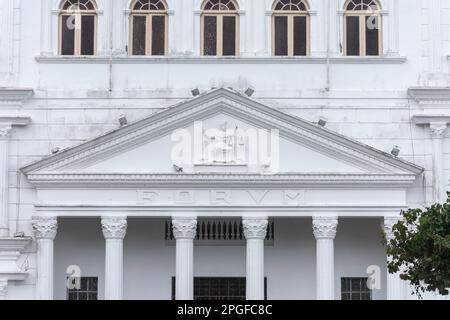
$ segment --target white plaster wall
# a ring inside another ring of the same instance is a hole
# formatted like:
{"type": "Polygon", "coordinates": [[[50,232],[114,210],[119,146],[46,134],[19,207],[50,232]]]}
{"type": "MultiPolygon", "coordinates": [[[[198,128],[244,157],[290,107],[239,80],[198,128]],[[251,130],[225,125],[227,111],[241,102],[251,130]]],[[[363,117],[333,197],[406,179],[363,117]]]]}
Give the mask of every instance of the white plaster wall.
{"type": "MultiPolygon", "coordinates": [[[[40,13],[40,1],[0,0],[0,27],[12,29],[10,37],[0,39],[0,86],[34,87],[35,96],[21,107],[5,104],[0,107],[0,115],[24,114],[32,117],[32,124],[25,128],[15,128],[11,136],[9,167],[9,210],[11,235],[18,230],[32,236],[30,220],[37,200],[35,192],[18,170],[24,165],[48,155],[54,147],[69,147],[117,127],[117,116],[125,112],[130,122],[139,119],[190,97],[190,89],[197,86],[203,90],[216,86],[230,86],[242,90],[251,84],[256,90],[254,99],[311,121],[316,121],[320,115],[328,118],[328,128],[389,153],[393,145],[401,146],[401,157],[426,168],[424,177],[419,179],[408,193],[408,205],[423,206],[426,199],[432,199],[431,170],[431,143],[428,129],[411,124],[411,114],[424,111],[407,97],[406,88],[423,84],[423,74],[430,72],[430,32],[429,1],[398,0],[399,28],[399,55],[406,57],[406,62],[398,64],[333,64],[330,69],[331,90],[326,92],[326,64],[263,64],[187,63],[132,64],[113,65],[111,76],[108,65],[91,62],[80,63],[44,64],[34,59],[41,53],[41,38],[40,27],[44,20],[40,13]],[[114,84],[108,93],[110,76],[114,84]]],[[[261,14],[262,9],[251,11],[248,5],[245,10],[246,23],[241,25],[244,40],[255,37],[252,44],[241,48],[260,50],[266,40],[266,32],[270,27],[261,28],[261,21],[255,14],[261,14]]],[[[10,285],[10,298],[29,298],[33,297],[35,247],[31,246],[21,258],[21,263],[28,259],[30,266],[30,277],[25,282],[10,285]]],[[[173,36],[195,29],[191,12],[180,10],[181,0],[172,0],[176,29],[170,31],[173,36]],[[180,21],[192,23],[187,25],[180,21]]],[[[441,30],[442,52],[438,53],[443,62],[443,70],[448,73],[448,63],[445,57],[449,54],[448,2],[441,1],[443,5],[441,30]]],[[[450,192],[450,137],[448,132],[444,145],[445,181],[450,192]]],[[[178,51],[189,50],[196,41],[194,36],[189,41],[173,40],[178,51]]],[[[127,37],[122,35],[115,40],[116,49],[123,49],[127,37]]],[[[126,23],[121,21],[115,25],[115,31],[124,32],[126,23]]],[[[435,106],[440,113],[448,113],[449,105],[435,106]]],[[[324,14],[318,5],[316,19],[321,22],[324,14]]],[[[324,37],[323,26],[314,33],[319,37],[324,37]]],[[[171,253],[160,252],[163,258],[171,253]]],[[[120,17],[122,12],[115,12],[115,17],[120,17]]],[[[100,23],[105,19],[103,14],[100,23]]]]}
{"type": "MultiPolygon", "coordinates": [[[[164,221],[155,219],[129,219],[127,234],[124,243],[124,299],[171,299],[171,278],[175,272],[175,247],[164,242],[164,221]]],[[[265,246],[265,272],[268,279],[268,299],[315,299],[315,244],[310,219],[276,219],[275,224],[275,242],[273,246],[265,246]]],[[[104,278],[104,241],[98,219],[60,219],[59,232],[55,242],[55,299],[66,299],[65,287],[66,269],[68,265],[79,265],[84,276],[99,276],[99,299],[103,298],[104,278]]],[[[365,277],[368,265],[379,265],[383,271],[381,276],[385,278],[385,261],[384,250],[381,244],[381,231],[378,219],[357,220],[353,219],[342,219],[339,224],[335,247],[336,281],[336,297],[340,300],[340,277],[365,277]]],[[[245,246],[194,246],[194,276],[220,276],[245,277],[245,246]]],[[[385,280],[382,289],[374,292],[374,299],[385,299],[385,280]]]]}

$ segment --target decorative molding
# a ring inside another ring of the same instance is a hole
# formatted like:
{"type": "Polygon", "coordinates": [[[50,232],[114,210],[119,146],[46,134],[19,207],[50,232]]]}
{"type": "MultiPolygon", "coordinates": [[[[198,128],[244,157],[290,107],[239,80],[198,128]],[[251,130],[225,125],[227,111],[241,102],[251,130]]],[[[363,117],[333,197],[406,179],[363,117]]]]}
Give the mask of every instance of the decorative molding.
{"type": "Polygon", "coordinates": [[[197,227],[197,218],[195,217],[173,217],[172,222],[173,234],[176,240],[177,239],[194,239],[196,235],[197,227]]]}
{"type": "Polygon", "coordinates": [[[57,218],[55,217],[34,217],[32,223],[32,227],[34,231],[35,235],[37,239],[48,239],[52,240],[56,237],[57,231],[57,225],[58,227],[57,218]]]}
{"type": "Polygon", "coordinates": [[[55,204],[35,205],[35,209],[40,215],[44,216],[49,215],[61,217],[87,217],[107,215],[111,216],[146,217],[152,217],[156,218],[165,217],[171,217],[176,213],[182,215],[210,218],[213,213],[219,216],[236,217],[242,217],[243,213],[260,214],[261,212],[270,213],[270,217],[310,217],[315,214],[320,215],[328,214],[343,217],[383,217],[394,212],[399,212],[407,209],[407,205],[382,205],[375,201],[370,204],[362,205],[335,203],[303,205],[279,206],[261,206],[249,205],[227,206],[222,205],[216,206],[166,206],[126,205],[106,204],[102,203],[86,205],[72,204],[55,204]]]}
{"type": "Polygon", "coordinates": [[[102,229],[103,234],[105,239],[124,239],[127,229],[127,218],[125,217],[102,217],[101,221],[102,229]]]}
{"type": "Polygon", "coordinates": [[[214,90],[155,114],[142,120],[116,130],[72,148],[68,149],[22,168],[23,172],[28,175],[38,171],[48,173],[56,170],[60,171],[75,166],[82,161],[98,160],[99,157],[106,157],[130,147],[148,141],[153,137],[169,133],[176,128],[189,124],[201,115],[203,117],[220,113],[226,113],[244,121],[250,121],[260,126],[280,129],[280,135],[300,142],[305,145],[315,148],[319,148],[322,152],[338,157],[370,172],[387,173],[400,173],[399,170],[408,173],[417,175],[423,172],[423,168],[403,160],[394,157],[386,153],[294,116],[259,103],[237,92],[223,88],[214,90]]]}
{"type": "MultiPolygon", "coordinates": [[[[107,56],[74,56],[70,57],[64,56],[38,56],[34,58],[38,63],[45,64],[108,64],[111,62],[114,64],[327,64],[327,57],[277,57],[273,56],[261,57],[232,57],[182,56],[167,56],[163,57],[141,56],[128,56],[124,55],[111,57],[107,56]]],[[[329,62],[332,64],[402,64],[407,61],[406,57],[398,56],[366,57],[352,57],[343,56],[339,57],[332,57],[329,62]]]]}
{"type": "Polygon", "coordinates": [[[9,117],[1,116],[0,117],[0,127],[5,127],[6,131],[9,127],[10,130],[12,126],[26,126],[30,124],[31,122],[31,118],[26,116],[9,117]]]}
{"type": "Polygon", "coordinates": [[[244,235],[247,240],[252,239],[256,239],[263,240],[266,238],[268,222],[268,218],[266,217],[244,217],[242,221],[244,235]]]}
{"type": "Polygon", "coordinates": [[[16,104],[20,105],[25,101],[27,100],[33,95],[34,91],[32,88],[11,88],[5,87],[7,88],[0,88],[0,104],[16,104]]]}
{"type": "Polygon", "coordinates": [[[229,173],[217,174],[213,173],[183,174],[88,174],[66,173],[62,174],[56,173],[36,173],[27,175],[29,182],[38,188],[55,187],[61,188],[81,186],[85,188],[112,187],[128,188],[145,187],[157,187],[168,186],[176,188],[197,187],[216,187],[220,186],[243,187],[263,186],[273,188],[286,188],[286,184],[291,188],[296,187],[333,185],[335,187],[345,187],[357,185],[371,187],[389,186],[404,187],[411,185],[416,179],[415,174],[300,174],[290,173],[270,175],[256,174],[239,174],[229,173]]]}
{"type": "Polygon", "coordinates": [[[414,123],[418,125],[429,125],[432,139],[437,139],[444,138],[447,131],[448,125],[450,122],[450,115],[414,115],[413,118],[414,123]]]}
{"type": "Polygon", "coordinates": [[[450,88],[442,87],[412,87],[408,89],[408,95],[415,101],[421,105],[425,106],[428,105],[439,105],[441,104],[450,105],[450,88]]]}
{"type": "Polygon", "coordinates": [[[25,249],[33,240],[29,237],[19,238],[14,238],[8,237],[6,238],[0,238],[0,279],[8,281],[17,281],[24,280],[28,275],[27,270],[22,270],[18,267],[17,263],[21,255],[25,249]]]}
{"type": "Polygon", "coordinates": [[[12,128],[13,127],[9,124],[2,124],[0,120],[0,140],[2,140],[9,139],[12,128]]]}
{"type": "Polygon", "coordinates": [[[336,235],[338,223],[338,218],[335,216],[313,216],[313,232],[316,239],[334,239],[336,235]]]}
{"type": "Polygon", "coordinates": [[[430,129],[432,138],[439,139],[444,138],[445,135],[447,130],[447,123],[431,123],[430,125],[430,129]]]}
{"type": "Polygon", "coordinates": [[[445,123],[450,124],[450,115],[428,115],[424,114],[426,115],[414,115],[413,118],[414,123],[418,125],[426,125],[436,123],[445,123]]]}

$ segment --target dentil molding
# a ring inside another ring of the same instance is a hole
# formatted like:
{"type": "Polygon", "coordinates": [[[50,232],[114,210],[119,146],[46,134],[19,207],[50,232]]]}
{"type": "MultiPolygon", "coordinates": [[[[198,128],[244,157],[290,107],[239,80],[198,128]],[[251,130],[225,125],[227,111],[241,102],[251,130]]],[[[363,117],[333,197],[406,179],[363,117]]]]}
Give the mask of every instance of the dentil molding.
{"type": "Polygon", "coordinates": [[[243,231],[244,235],[246,239],[257,239],[264,240],[266,237],[267,231],[268,221],[267,217],[244,217],[242,221],[243,231]]]}
{"type": "Polygon", "coordinates": [[[127,219],[124,217],[103,217],[101,220],[103,234],[106,240],[107,239],[122,239],[125,237],[127,229],[127,219]]]}
{"type": "Polygon", "coordinates": [[[334,239],[336,235],[338,223],[338,218],[334,216],[314,216],[313,219],[313,232],[316,239],[334,239]]]}
{"type": "Polygon", "coordinates": [[[172,220],[173,234],[176,240],[177,239],[194,239],[196,235],[197,231],[197,218],[195,217],[174,217],[172,220]]]}
{"type": "Polygon", "coordinates": [[[35,235],[37,239],[49,239],[53,240],[56,236],[57,232],[57,218],[55,217],[35,217],[34,219],[33,217],[32,225],[35,235]]]}

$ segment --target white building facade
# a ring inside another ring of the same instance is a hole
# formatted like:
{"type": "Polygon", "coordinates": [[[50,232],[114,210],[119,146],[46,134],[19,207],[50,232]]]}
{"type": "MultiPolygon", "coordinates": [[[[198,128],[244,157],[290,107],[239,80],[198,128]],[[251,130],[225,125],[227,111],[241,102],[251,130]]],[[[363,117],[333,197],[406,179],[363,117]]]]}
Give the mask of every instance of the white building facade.
{"type": "MultiPolygon", "coordinates": [[[[56,299],[60,300],[127,299],[214,299],[287,300],[294,299],[353,300],[417,299],[408,283],[387,272],[384,239],[392,237],[391,228],[404,209],[445,201],[450,187],[450,142],[447,128],[450,121],[450,1],[446,0],[114,0],[0,0],[0,229],[0,299],[56,299]]],[[[430,293],[426,298],[445,299],[430,293]]]]}

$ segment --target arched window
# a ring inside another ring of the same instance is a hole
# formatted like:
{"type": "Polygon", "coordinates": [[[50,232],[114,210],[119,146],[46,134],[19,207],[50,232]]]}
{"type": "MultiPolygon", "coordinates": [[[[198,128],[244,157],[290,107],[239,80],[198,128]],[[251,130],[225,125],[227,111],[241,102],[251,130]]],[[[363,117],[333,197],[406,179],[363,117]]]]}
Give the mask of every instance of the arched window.
{"type": "Polygon", "coordinates": [[[201,26],[201,54],[207,56],[238,56],[238,36],[239,24],[238,7],[235,1],[231,0],[206,0],[204,3],[202,9],[201,26]]]}
{"type": "Polygon", "coordinates": [[[382,50],[381,40],[382,38],[381,28],[382,22],[380,12],[381,8],[378,2],[374,0],[349,0],[345,6],[344,21],[344,55],[351,56],[377,56],[381,54],[382,50]]]}
{"type": "Polygon", "coordinates": [[[309,8],[308,3],[304,0],[278,0],[274,2],[273,11],[273,54],[276,56],[306,56],[309,52],[309,8]]]}
{"type": "Polygon", "coordinates": [[[167,4],[162,0],[138,0],[133,2],[131,9],[130,22],[130,43],[129,50],[131,55],[165,55],[167,51],[167,4]]]}
{"type": "Polygon", "coordinates": [[[59,26],[59,53],[62,55],[95,55],[96,49],[96,28],[97,22],[96,5],[94,1],[88,0],[66,0],[61,3],[60,9],[59,26]]]}

